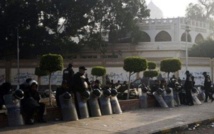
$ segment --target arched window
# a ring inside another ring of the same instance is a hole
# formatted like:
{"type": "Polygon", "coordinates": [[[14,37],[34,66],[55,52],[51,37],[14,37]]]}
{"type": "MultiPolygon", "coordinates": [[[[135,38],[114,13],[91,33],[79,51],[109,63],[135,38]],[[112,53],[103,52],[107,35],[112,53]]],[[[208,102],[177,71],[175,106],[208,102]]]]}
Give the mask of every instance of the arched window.
{"type": "Polygon", "coordinates": [[[204,40],[203,36],[199,33],[196,37],[195,39],[195,43],[198,44],[203,41],[204,41],[204,40]]]}
{"type": "Polygon", "coordinates": [[[187,32],[184,32],[181,37],[181,41],[188,42],[186,41],[191,42],[192,38],[191,40],[191,36],[188,32],[188,34],[185,33],[187,32]],[[187,35],[187,39],[186,40],[186,35],[187,35]]]}
{"type": "Polygon", "coordinates": [[[151,42],[151,38],[150,37],[146,32],[142,31],[141,30],[141,34],[140,37],[141,35],[139,42],[151,42]]]}
{"type": "Polygon", "coordinates": [[[171,41],[172,40],[170,34],[169,33],[165,31],[162,31],[158,33],[155,38],[155,41],[159,42],[164,41],[171,41]]]}

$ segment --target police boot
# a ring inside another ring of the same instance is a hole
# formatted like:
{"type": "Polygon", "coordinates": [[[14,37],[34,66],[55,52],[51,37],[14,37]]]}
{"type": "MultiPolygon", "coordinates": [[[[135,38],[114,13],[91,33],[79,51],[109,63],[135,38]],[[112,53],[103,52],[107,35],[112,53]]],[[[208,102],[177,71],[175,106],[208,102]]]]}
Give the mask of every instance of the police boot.
{"type": "Polygon", "coordinates": [[[40,116],[38,120],[39,123],[46,123],[47,122],[44,118],[43,116],[40,116]]]}
{"type": "Polygon", "coordinates": [[[29,125],[33,125],[34,123],[34,119],[30,118],[26,119],[26,120],[25,124],[29,125]]]}

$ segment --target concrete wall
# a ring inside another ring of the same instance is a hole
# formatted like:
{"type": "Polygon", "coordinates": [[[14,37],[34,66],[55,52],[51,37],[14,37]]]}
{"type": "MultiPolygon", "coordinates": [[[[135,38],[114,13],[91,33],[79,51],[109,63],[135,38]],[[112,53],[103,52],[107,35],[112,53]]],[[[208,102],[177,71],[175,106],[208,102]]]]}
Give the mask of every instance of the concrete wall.
{"type": "MultiPolygon", "coordinates": [[[[107,59],[104,61],[100,61],[100,59],[87,60],[83,60],[79,59],[77,60],[65,60],[64,62],[64,66],[67,67],[68,63],[72,62],[74,66],[74,71],[77,72],[80,65],[83,65],[87,67],[87,69],[86,73],[88,74],[89,80],[95,80],[96,78],[91,75],[91,70],[93,66],[101,65],[105,66],[107,70],[107,74],[112,81],[113,79],[116,83],[118,80],[123,81],[128,81],[128,72],[126,72],[123,68],[123,60],[125,59],[107,59]]],[[[213,81],[214,64],[213,60],[209,58],[196,58],[190,57],[189,59],[189,63],[188,70],[195,76],[196,84],[203,84],[204,79],[202,73],[205,71],[209,73],[213,81]]],[[[18,80],[17,69],[16,61],[0,61],[0,84],[1,83],[8,81],[12,83],[12,85],[16,85],[18,80]],[[2,63],[7,63],[5,64],[1,64],[2,63]]],[[[35,68],[35,67],[39,66],[39,61],[37,60],[20,60],[20,75],[19,79],[21,83],[25,81],[25,79],[30,77],[34,79],[38,80],[38,77],[34,74],[35,68]]],[[[51,84],[54,85],[60,85],[62,80],[62,71],[58,71],[54,73],[53,72],[51,79],[51,84]]],[[[181,78],[181,79],[185,79],[185,70],[186,72],[185,63],[185,58],[180,58],[180,59],[182,63],[182,69],[175,74],[181,78]]],[[[160,61],[168,57],[159,57],[157,58],[152,57],[148,58],[145,58],[149,61],[153,61],[157,64],[157,68],[159,71],[160,61]]],[[[42,76],[40,84],[43,85],[48,85],[48,76],[42,76]]],[[[167,73],[161,72],[162,76],[166,78],[167,78],[167,73]]],[[[133,75],[131,78],[132,81],[136,79],[137,75],[133,75]]],[[[143,77],[143,72],[140,72],[138,76],[143,77]]],[[[172,73],[169,74],[172,75],[172,73]]]]}

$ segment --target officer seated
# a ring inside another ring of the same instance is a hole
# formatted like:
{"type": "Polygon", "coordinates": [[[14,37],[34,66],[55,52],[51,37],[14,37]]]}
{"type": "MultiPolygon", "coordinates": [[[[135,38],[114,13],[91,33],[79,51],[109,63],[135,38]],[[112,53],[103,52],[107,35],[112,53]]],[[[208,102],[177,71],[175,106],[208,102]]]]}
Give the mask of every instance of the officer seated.
{"type": "Polygon", "coordinates": [[[45,104],[40,102],[40,96],[37,90],[38,84],[35,80],[31,80],[29,83],[28,87],[25,89],[24,94],[24,99],[21,100],[21,112],[23,116],[24,118],[25,116],[25,124],[30,124],[28,125],[34,124],[35,121],[34,120],[35,116],[33,115],[37,115],[38,119],[37,118],[38,122],[42,123],[46,122],[43,117],[45,110],[45,104]]]}

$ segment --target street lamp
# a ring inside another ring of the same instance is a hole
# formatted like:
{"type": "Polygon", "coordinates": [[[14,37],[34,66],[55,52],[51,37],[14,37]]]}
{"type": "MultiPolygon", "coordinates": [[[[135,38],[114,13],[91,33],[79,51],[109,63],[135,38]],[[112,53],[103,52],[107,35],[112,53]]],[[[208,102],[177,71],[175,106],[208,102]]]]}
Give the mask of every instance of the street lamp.
{"type": "Polygon", "coordinates": [[[188,34],[190,31],[190,29],[188,25],[187,26],[187,21],[186,23],[185,31],[186,33],[186,56],[185,54],[186,60],[186,70],[188,70],[188,34]]]}
{"type": "Polygon", "coordinates": [[[17,89],[19,89],[20,83],[19,79],[20,75],[19,62],[19,51],[20,53],[19,48],[19,31],[17,27],[17,89]]]}

